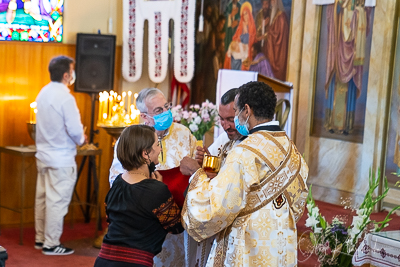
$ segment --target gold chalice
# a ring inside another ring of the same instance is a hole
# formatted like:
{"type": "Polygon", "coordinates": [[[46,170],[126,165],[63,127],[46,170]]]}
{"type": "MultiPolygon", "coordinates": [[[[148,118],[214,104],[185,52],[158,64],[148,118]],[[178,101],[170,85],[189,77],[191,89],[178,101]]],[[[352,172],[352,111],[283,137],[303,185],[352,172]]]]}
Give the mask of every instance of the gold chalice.
{"type": "Polygon", "coordinates": [[[204,156],[202,168],[205,170],[203,171],[214,173],[218,173],[220,169],[221,163],[221,158],[218,156],[214,156],[206,154],[204,156]]]}

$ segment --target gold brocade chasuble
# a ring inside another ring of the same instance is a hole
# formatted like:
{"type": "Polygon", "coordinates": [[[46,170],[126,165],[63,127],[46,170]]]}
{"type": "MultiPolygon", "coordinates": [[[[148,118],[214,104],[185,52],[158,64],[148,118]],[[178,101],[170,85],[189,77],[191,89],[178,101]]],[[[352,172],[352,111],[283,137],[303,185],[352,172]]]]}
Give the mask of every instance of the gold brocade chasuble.
{"type": "Polygon", "coordinates": [[[296,223],[303,213],[308,192],[306,181],[308,174],[308,168],[303,158],[283,130],[279,132],[259,131],[252,134],[228,154],[225,164],[215,178],[210,180],[201,168],[195,173],[190,185],[182,212],[182,218],[183,224],[189,235],[199,242],[209,237],[216,235],[206,266],[297,266],[297,242],[296,223]]]}

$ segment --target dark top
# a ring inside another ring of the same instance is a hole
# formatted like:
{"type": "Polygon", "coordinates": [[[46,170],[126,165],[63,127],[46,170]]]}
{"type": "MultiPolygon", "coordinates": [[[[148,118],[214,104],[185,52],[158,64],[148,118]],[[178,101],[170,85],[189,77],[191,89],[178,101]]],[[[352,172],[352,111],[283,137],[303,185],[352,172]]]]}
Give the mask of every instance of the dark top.
{"type": "Polygon", "coordinates": [[[160,252],[167,233],[177,234],[184,231],[181,222],[181,211],[175,202],[167,186],[162,182],[152,179],[146,179],[134,184],[130,184],[123,180],[120,173],[115,180],[105,199],[107,219],[109,225],[108,232],[105,236],[103,242],[107,244],[121,246],[143,250],[151,253],[155,255],[160,252]]]}

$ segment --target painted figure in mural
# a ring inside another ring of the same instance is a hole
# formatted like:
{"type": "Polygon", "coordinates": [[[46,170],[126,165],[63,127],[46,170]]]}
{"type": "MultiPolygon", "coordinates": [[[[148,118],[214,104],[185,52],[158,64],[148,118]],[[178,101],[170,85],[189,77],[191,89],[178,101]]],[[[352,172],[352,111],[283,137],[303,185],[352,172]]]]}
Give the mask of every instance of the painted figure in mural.
{"type": "Polygon", "coordinates": [[[252,14],[252,7],[249,2],[245,2],[242,6],[240,12],[241,19],[240,20],[239,25],[233,37],[226,54],[224,65],[224,69],[244,70],[248,70],[249,62],[252,58],[250,49],[255,41],[256,37],[256,29],[254,20],[252,14]]]}
{"type": "Polygon", "coordinates": [[[236,31],[239,24],[239,21],[241,16],[240,12],[241,8],[241,4],[237,2],[239,1],[237,0],[232,0],[227,6],[225,11],[226,21],[225,27],[226,31],[225,42],[225,51],[227,51],[232,40],[232,38],[236,31]]]}
{"type": "Polygon", "coordinates": [[[274,77],[273,74],[271,67],[269,62],[264,55],[261,50],[261,43],[259,42],[255,42],[251,48],[252,61],[250,65],[249,71],[253,71],[268,77],[274,77]]]}
{"type": "MultiPolygon", "coordinates": [[[[268,59],[272,69],[275,78],[282,80],[286,80],[287,63],[289,36],[289,25],[287,16],[283,5],[282,0],[269,0],[269,4],[268,8],[270,9],[269,16],[269,24],[266,29],[266,34],[259,40],[264,42],[262,49],[264,54],[268,59]]],[[[263,6],[267,5],[264,2],[263,6]]]]}
{"type": "Polygon", "coordinates": [[[256,18],[257,37],[257,41],[261,41],[261,47],[267,46],[266,45],[265,39],[266,39],[269,26],[270,22],[270,15],[271,11],[270,6],[270,0],[262,0],[262,6],[261,10],[257,13],[256,18]]]}
{"type": "Polygon", "coordinates": [[[363,4],[353,0],[347,0],[345,1],[337,1],[333,4],[327,7],[327,33],[328,35],[325,92],[325,119],[324,126],[327,131],[346,135],[353,132],[356,106],[356,100],[361,93],[366,41],[366,37],[369,31],[370,10],[365,8],[363,4]]]}

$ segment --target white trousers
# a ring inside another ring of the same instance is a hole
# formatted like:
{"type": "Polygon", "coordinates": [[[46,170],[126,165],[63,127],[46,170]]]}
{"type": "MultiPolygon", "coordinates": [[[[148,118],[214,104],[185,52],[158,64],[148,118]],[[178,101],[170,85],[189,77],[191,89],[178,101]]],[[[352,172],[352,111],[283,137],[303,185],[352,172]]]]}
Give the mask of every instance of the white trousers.
{"type": "Polygon", "coordinates": [[[63,226],[64,216],[67,214],[69,205],[77,178],[77,167],[54,168],[48,166],[36,158],[36,160],[38,173],[37,178],[35,204],[35,229],[36,233],[35,238],[35,242],[42,242],[44,247],[52,247],[60,244],[60,238],[63,231],[63,226]]]}

